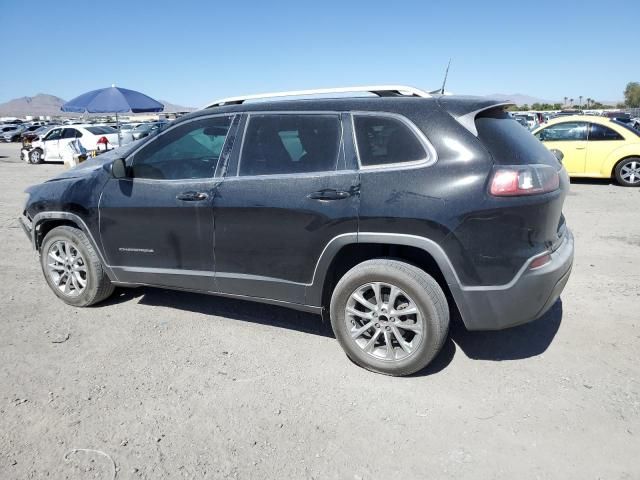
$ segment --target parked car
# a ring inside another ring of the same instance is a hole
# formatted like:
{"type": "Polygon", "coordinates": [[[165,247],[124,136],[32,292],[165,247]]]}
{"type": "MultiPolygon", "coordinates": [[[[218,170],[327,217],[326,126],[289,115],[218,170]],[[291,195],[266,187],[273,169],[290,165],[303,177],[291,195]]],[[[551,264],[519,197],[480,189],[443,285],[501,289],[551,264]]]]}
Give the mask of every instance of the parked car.
{"type": "Polygon", "coordinates": [[[20,124],[5,124],[0,126],[0,141],[6,142],[8,143],[12,142],[19,141],[21,135],[25,128],[20,124]]]}
{"type": "MultiPolygon", "coordinates": [[[[421,369],[436,356],[447,336],[451,308],[457,310],[468,330],[501,329],[535,320],[555,303],[570,276],[574,241],[561,212],[570,180],[553,154],[505,113],[502,101],[471,97],[433,96],[407,86],[349,88],[353,91],[369,91],[385,98],[365,97],[248,102],[257,96],[223,99],[172,123],[168,128],[129,147],[101,155],[45,183],[31,187],[20,221],[39,255],[46,283],[62,301],[80,308],[107,299],[116,286],[151,285],[247,299],[328,315],[338,341],[351,359],[365,368],[391,375],[406,375],[421,369]]],[[[346,89],[294,92],[301,95],[343,93],[346,89]]]]}
{"type": "Polygon", "coordinates": [[[524,124],[528,129],[532,129],[536,127],[538,124],[534,115],[530,114],[515,114],[514,117],[519,123],[524,124]]]}
{"type": "Polygon", "coordinates": [[[548,148],[562,152],[563,157],[562,162],[571,177],[614,178],[623,186],[640,186],[640,133],[628,125],[612,118],[588,116],[565,116],[553,120],[547,125],[534,131],[534,135],[548,148]]]}
{"type": "Polygon", "coordinates": [[[529,128],[529,124],[527,120],[524,116],[518,115],[514,115],[513,117],[515,121],[524,127],[528,129],[529,128]]]}
{"type": "Polygon", "coordinates": [[[67,144],[78,138],[82,146],[88,151],[102,151],[109,150],[118,146],[118,134],[116,130],[110,127],[95,125],[64,125],[52,129],[40,138],[31,142],[29,146],[22,149],[21,154],[23,160],[29,163],[36,164],[46,161],[60,161],[67,145],[67,144]]]}
{"type": "Polygon", "coordinates": [[[131,132],[134,140],[138,140],[158,132],[167,125],[167,122],[151,122],[140,124],[132,129],[131,132]]]}
{"type": "Polygon", "coordinates": [[[25,132],[22,134],[20,139],[23,145],[23,148],[30,146],[33,141],[38,140],[48,132],[59,125],[44,125],[37,128],[37,129],[29,132],[25,132]]]}

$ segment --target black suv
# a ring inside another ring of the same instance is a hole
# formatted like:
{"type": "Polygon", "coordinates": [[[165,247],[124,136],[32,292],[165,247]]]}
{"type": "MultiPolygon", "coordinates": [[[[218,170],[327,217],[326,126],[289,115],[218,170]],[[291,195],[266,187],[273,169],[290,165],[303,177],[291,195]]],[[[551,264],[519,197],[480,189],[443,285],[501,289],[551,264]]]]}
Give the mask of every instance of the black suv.
{"type": "Polygon", "coordinates": [[[40,257],[44,277],[57,296],[72,306],[88,306],[106,299],[116,286],[148,285],[247,299],[330,315],[333,331],[349,357],[360,366],[385,374],[406,375],[425,367],[437,354],[447,335],[451,310],[457,309],[468,330],[500,329],[535,320],[556,301],[568,280],[573,260],[573,237],[565,225],[562,208],[569,184],[567,174],[555,157],[504,111],[505,104],[483,98],[429,95],[407,88],[368,88],[378,96],[244,102],[246,98],[227,99],[175,121],[158,135],[97,157],[44,183],[31,187],[21,221],[40,257]]]}

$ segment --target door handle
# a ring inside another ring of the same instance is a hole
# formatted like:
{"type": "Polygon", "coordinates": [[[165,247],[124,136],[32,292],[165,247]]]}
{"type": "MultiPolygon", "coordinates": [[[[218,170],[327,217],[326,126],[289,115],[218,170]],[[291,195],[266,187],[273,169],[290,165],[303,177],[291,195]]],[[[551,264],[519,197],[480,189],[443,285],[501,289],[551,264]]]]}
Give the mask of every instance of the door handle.
{"type": "Polygon", "coordinates": [[[208,199],[208,194],[204,192],[186,191],[188,192],[183,192],[177,195],[176,199],[183,201],[202,201],[208,199]]]}
{"type": "Polygon", "coordinates": [[[587,147],[584,146],[576,146],[576,150],[583,150],[587,147]]]}
{"type": "Polygon", "coordinates": [[[325,201],[345,199],[351,196],[351,192],[347,191],[331,189],[325,189],[310,193],[307,197],[310,199],[325,201]]]}

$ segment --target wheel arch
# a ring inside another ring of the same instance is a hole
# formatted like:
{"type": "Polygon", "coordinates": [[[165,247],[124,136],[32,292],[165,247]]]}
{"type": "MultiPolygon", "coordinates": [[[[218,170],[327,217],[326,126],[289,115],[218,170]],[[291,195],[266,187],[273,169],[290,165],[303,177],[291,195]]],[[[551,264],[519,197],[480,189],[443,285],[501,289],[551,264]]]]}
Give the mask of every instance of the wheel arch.
{"type": "Polygon", "coordinates": [[[334,287],[342,276],[350,269],[361,262],[375,258],[391,258],[401,260],[420,268],[430,274],[440,285],[451,304],[457,308],[457,301],[455,297],[459,289],[449,287],[453,284],[457,287],[460,283],[453,267],[446,254],[438,244],[427,238],[412,235],[379,233],[359,233],[344,237],[337,237],[325,249],[317,265],[314,280],[307,293],[306,303],[312,305],[327,306],[334,287]]]}
{"type": "Polygon", "coordinates": [[[43,241],[47,234],[53,229],[59,226],[70,226],[78,229],[86,235],[89,241],[96,252],[107,274],[113,282],[118,280],[105,260],[102,252],[86,224],[79,215],[68,212],[41,212],[34,216],[32,223],[32,240],[34,248],[39,252],[43,241]]]}
{"type": "Polygon", "coordinates": [[[620,163],[630,158],[638,158],[640,161],[640,152],[636,152],[634,153],[628,154],[623,156],[612,162],[607,162],[612,165],[611,166],[609,173],[610,177],[611,178],[615,179],[615,170],[620,163]]]}

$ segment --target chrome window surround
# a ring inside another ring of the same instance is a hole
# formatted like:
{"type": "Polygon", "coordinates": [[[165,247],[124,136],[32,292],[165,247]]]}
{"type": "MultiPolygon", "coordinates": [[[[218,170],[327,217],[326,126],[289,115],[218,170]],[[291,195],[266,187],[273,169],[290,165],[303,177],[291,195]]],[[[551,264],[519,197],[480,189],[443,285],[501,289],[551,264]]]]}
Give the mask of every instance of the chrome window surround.
{"type": "MultiPolygon", "coordinates": [[[[149,142],[145,142],[127,156],[125,162],[129,166],[133,165],[134,156],[142,149],[174,129],[187,124],[205,119],[223,117],[229,117],[231,121],[229,131],[238,115],[237,113],[219,113],[217,114],[203,115],[171,126],[161,132],[152,138],[149,142]]],[[[161,179],[141,178],[127,177],[120,180],[134,180],[152,183],[165,182],[201,182],[207,180],[222,180],[224,177],[217,175],[220,169],[220,162],[221,158],[219,158],[214,173],[215,174],[211,177],[176,179],[161,179]]],[[[228,131],[221,152],[224,152],[229,140],[229,133],[228,131]]]]}
{"type": "Polygon", "coordinates": [[[412,122],[404,116],[399,114],[388,112],[366,111],[350,111],[353,140],[354,146],[356,151],[359,169],[367,171],[372,170],[381,170],[403,168],[411,168],[429,166],[437,162],[437,152],[431,143],[422,131],[412,122]],[[425,150],[427,156],[423,159],[386,164],[362,166],[354,119],[355,116],[367,116],[392,118],[401,122],[411,130],[425,150]]]}

